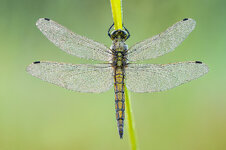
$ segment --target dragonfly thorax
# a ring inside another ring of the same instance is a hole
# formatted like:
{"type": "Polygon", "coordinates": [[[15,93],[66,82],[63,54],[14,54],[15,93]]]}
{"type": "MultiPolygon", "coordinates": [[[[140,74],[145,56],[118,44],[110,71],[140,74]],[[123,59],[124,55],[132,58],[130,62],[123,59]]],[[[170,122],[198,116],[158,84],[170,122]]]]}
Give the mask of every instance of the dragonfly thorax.
{"type": "Polygon", "coordinates": [[[125,43],[126,42],[115,40],[114,40],[111,47],[113,57],[112,64],[115,67],[122,67],[126,66],[127,62],[126,60],[127,60],[126,58],[128,47],[125,43]]]}
{"type": "Polygon", "coordinates": [[[118,39],[116,39],[112,41],[112,44],[110,48],[114,53],[114,51],[117,52],[117,51],[126,52],[128,50],[128,46],[125,42],[125,41],[118,39]]]}
{"type": "Polygon", "coordinates": [[[130,34],[129,33],[127,29],[124,30],[120,29],[112,31],[111,34],[109,32],[112,27],[113,26],[111,26],[108,32],[108,34],[112,40],[112,44],[110,48],[113,56],[112,62],[112,66],[117,67],[119,67],[124,68],[127,64],[126,58],[128,47],[125,43],[125,42],[129,37],[130,34]]]}

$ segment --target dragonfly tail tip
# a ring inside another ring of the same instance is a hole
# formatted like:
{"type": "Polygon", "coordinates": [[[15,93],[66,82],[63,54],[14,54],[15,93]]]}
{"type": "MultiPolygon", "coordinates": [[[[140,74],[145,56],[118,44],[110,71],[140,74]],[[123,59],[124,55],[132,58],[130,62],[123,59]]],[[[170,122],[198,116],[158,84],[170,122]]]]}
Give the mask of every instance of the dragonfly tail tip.
{"type": "Polygon", "coordinates": [[[120,139],[123,139],[123,131],[122,131],[120,132],[119,133],[120,139]]]}

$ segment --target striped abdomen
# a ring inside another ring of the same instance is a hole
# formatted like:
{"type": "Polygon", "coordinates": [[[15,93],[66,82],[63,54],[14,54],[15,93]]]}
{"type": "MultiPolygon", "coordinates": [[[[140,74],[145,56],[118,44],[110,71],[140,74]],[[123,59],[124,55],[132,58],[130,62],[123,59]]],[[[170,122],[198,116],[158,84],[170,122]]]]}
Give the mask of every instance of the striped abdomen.
{"type": "Polygon", "coordinates": [[[124,88],[125,90],[124,83],[124,68],[121,66],[116,66],[114,72],[114,82],[115,98],[115,104],[116,116],[118,127],[118,129],[120,137],[121,139],[123,136],[123,130],[124,124],[125,112],[124,114],[125,108],[125,101],[124,88]]]}

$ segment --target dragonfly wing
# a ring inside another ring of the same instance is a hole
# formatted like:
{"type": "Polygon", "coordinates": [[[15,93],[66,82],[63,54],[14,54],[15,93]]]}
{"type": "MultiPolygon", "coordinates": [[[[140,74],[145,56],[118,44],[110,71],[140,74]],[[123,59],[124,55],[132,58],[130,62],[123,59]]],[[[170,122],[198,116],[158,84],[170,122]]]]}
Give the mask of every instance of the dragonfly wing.
{"type": "Polygon", "coordinates": [[[172,64],[161,65],[155,64],[129,64],[129,65],[126,69],[126,85],[128,89],[134,92],[153,92],[164,91],[173,88],[189,81],[200,77],[208,72],[208,67],[204,64],[200,62],[196,61],[197,62],[183,62],[172,64]]]}
{"type": "Polygon", "coordinates": [[[39,78],[43,80],[57,85],[64,88],[79,92],[91,92],[98,93],[103,92],[108,90],[112,87],[113,83],[113,71],[112,67],[108,64],[98,64],[94,65],[82,64],[77,65],[71,64],[52,62],[35,62],[33,63],[27,67],[27,72],[31,74],[31,75],[39,78]]]}
{"type": "Polygon", "coordinates": [[[161,56],[174,50],[190,33],[195,27],[196,22],[192,19],[188,18],[178,22],[171,27],[169,27],[166,31],[155,36],[138,43],[131,47],[128,51],[128,55],[127,57],[129,61],[137,61],[142,60],[155,58],[159,56],[161,56]]]}
{"type": "Polygon", "coordinates": [[[45,36],[53,43],[58,47],[64,51],[72,55],[74,55],[81,58],[91,59],[95,60],[110,61],[112,57],[110,49],[108,48],[104,45],[100,43],[94,41],[85,37],[72,32],[66,28],[52,20],[45,18],[40,18],[36,23],[36,25],[45,36]]]}

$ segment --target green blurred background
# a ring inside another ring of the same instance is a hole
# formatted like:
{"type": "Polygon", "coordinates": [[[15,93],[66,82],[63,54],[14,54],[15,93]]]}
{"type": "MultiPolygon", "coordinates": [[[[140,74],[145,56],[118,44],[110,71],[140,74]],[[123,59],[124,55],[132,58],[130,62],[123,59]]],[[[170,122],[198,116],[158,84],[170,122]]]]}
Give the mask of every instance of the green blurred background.
{"type": "MultiPolygon", "coordinates": [[[[72,63],[92,63],[92,62],[74,57],[60,50],[45,38],[35,25],[36,20],[41,17],[48,17],[65,26],[75,32],[110,46],[111,42],[107,35],[107,31],[112,22],[110,0],[1,0],[0,7],[0,133],[0,150],[110,150],[129,150],[129,139],[126,129],[123,141],[119,139],[115,117],[113,89],[105,93],[99,94],[89,94],[72,92],[40,80],[26,73],[25,68],[32,62],[38,60],[47,60],[72,63]]],[[[130,46],[137,42],[157,34],[163,31],[176,22],[186,17],[191,17],[197,21],[197,27],[190,35],[175,51],[159,58],[144,63],[165,63],[194,60],[199,60],[207,63],[210,69],[208,74],[196,80],[165,92],[144,94],[131,93],[132,104],[140,150],[226,150],[226,58],[226,0],[173,0],[169,1],[155,0],[123,0],[124,23],[131,33],[131,37],[127,42],[130,46]]]]}

